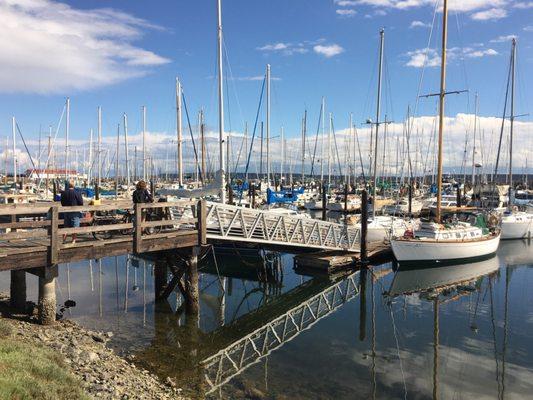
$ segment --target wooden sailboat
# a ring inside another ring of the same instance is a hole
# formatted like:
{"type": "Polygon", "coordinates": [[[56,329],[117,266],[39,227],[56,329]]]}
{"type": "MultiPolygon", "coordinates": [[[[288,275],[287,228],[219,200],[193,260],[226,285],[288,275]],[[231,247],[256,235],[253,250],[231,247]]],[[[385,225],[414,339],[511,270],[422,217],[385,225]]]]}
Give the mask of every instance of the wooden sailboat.
{"type": "Polygon", "coordinates": [[[446,93],[446,57],[447,35],[448,1],[444,0],[443,5],[443,21],[442,44],[441,75],[439,99],[438,165],[436,222],[422,222],[418,228],[400,237],[395,237],[390,241],[395,258],[400,262],[430,261],[439,262],[454,260],[469,259],[487,256],[496,252],[500,239],[500,230],[491,231],[477,218],[478,224],[474,225],[463,222],[455,222],[445,225],[441,224],[441,210],[443,163],[444,102],[446,93]]]}

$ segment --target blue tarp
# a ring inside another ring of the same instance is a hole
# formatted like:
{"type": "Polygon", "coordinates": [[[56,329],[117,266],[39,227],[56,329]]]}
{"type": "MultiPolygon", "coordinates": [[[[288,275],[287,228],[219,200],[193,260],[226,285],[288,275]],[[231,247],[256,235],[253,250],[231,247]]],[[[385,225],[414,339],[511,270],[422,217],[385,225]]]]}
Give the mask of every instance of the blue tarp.
{"type": "Polygon", "coordinates": [[[300,188],[292,190],[291,189],[279,191],[277,192],[267,188],[267,204],[282,203],[291,203],[296,201],[299,194],[301,194],[304,192],[304,188],[300,188]]]}

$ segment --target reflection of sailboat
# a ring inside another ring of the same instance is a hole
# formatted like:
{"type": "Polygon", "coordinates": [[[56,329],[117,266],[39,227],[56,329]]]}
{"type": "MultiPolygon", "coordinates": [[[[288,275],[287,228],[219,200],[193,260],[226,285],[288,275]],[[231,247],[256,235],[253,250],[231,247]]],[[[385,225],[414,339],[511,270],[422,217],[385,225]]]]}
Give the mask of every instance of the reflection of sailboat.
{"type": "Polygon", "coordinates": [[[509,266],[520,265],[533,265],[533,244],[531,241],[521,240],[516,240],[512,241],[506,241],[501,243],[498,253],[502,259],[505,264],[509,266]]]}
{"type": "Polygon", "coordinates": [[[435,267],[410,269],[400,267],[396,272],[389,291],[389,295],[394,296],[405,294],[442,288],[470,281],[479,277],[489,274],[498,270],[499,264],[499,256],[494,256],[489,259],[481,261],[465,264],[459,264],[435,267]]]}

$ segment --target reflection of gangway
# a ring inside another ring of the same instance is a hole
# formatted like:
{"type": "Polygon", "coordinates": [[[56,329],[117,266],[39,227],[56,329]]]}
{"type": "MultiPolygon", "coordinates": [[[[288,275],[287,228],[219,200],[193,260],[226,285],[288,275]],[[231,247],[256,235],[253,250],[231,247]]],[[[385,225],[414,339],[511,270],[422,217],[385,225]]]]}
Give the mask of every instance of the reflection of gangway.
{"type": "Polygon", "coordinates": [[[245,242],[287,247],[312,248],[318,248],[324,250],[342,250],[350,252],[359,252],[360,246],[359,228],[337,223],[318,220],[291,215],[282,214],[268,210],[258,210],[216,203],[207,202],[207,239],[239,242],[245,242]]]}
{"type": "Polygon", "coordinates": [[[247,335],[239,339],[202,362],[205,372],[205,379],[209,387],[207,393],[212,392],[270,353],[295,337],[301,332],[311,327],[318,321],[336,310],[341,306],[358,295],[359,291],[356,279],[360,272],[356,272],[329,286],[322,291],[294,307],[247,335]]]}

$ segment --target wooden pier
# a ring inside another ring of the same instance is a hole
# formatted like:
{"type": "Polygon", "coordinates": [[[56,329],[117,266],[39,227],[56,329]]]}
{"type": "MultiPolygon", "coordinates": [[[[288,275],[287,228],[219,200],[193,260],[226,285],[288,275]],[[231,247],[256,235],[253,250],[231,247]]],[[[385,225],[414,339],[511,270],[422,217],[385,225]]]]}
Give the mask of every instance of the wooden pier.
{"type": "MultiPolygon", "coordinates": [[[[267,210],[255,210],[204,201],[179,200],[181,201],[135,204],[128,201],[113,201],[108,204],[64,207],[57,203],[9,204],[0,206],[0,229],[4,230],[0,237],[0,271],[11,271],[11,306],[21,309],[26,306],[26,272],[39,276],[39,306],[41,323],[47,324],[55,322],[55,283],[57,264],[127,254],[146,255],[150,253],[159,254],[171,265],[172,279],[168,282],[168,276],[162,276],[157,297],[162,299],[177,286],[194,292],[197,279],[197,261],[206,243],[230,242],[289,251],[334,251],[349,254],[363,264],[367,261],[366,224],[362,223],[362,229],[343,224],[272,213],[267,210]],[[63,226],[62,215],[71,212],[79,212],[84,216],[82,226],[73,228],[63,226]],[[74,234],[78,236],[75,243],[70,241],[69,236],[74,234]],[[69,240],[63,241],[65,234],[69,240]]],[[[186,298],[190,295],[181,291],[186,298]]]]}

